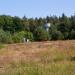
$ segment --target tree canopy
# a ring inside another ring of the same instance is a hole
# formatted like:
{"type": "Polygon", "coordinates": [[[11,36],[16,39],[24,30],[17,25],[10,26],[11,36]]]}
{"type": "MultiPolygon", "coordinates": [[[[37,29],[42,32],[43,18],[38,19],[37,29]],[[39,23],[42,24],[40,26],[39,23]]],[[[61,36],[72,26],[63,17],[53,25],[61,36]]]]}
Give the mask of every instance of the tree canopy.
{"type": "MultiPolygon", "coordinates": [[[[28,18],[25,16],[22,18],[21,18],[17,16],[11,17],[13,16],[5,15],[0,15],[0,37],[1,35],[0,40],[0,42],[4,43],[3,39],[9,38],[11,39],[6,41],[11,41],[10,42],[10,43],[15,42],[13,39],[17,40],[16,39],[17,37],[19,41],[16,42],[21,42],[22,42],[22,38],[20,38],[21,36],[24,37],[20,34],[21,32],[24,36],[25,37],[29,38],[31,40],[36,41],[40,41],[55,40],[64,40],[71,39],[69,40],[74,39],[75,39],[75,15],[68,17],[64,14],[63,13],[61,17],[53,16],[48,16],[44,18],[40,17],[40,18],[35,17],[37,18],[28,18]],[[51,28],[50,26],[48,33],[44,28],[44,26],[46,22],[50,23],[51,24],[51,28]],[[7,37],[7,35],[9,36],[11,37],[7,37]]],[[[5,44],[6,42],[5,40],[5,44]]],[[[7,42],[8,44],[9,42],[8,42],[7,42]]]]}

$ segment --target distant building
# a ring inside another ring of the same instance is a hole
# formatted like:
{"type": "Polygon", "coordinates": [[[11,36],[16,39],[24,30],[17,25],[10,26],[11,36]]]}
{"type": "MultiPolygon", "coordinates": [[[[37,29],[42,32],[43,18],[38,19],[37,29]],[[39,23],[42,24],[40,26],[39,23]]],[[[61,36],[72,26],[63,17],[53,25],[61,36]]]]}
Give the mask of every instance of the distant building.
{"type": "Polygon", "coordinates": [[[52,26],[51,25],[50,23],[46,23],[44,26],[45,30],[48,31],[50,30],[48,29],[52,26]]]}

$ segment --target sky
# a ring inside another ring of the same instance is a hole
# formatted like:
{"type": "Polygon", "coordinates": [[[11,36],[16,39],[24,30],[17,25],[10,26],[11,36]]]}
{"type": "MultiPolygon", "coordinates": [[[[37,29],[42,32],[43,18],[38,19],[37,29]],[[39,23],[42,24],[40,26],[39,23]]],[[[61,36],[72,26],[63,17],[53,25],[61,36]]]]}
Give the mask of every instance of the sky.
{"type": "Polygon", "coordinates": [[[30,18],[34,17],[32,18],[39,17],[43,17],[55,15],[57,16],[61,16],[62,14],[63,13],[64,13],[68,16],[74,15],[75,13],[75,0],[0,0],[0,15],[7,15],[16,16],[23,17],[25,14],[25,16],[30,18]]]}

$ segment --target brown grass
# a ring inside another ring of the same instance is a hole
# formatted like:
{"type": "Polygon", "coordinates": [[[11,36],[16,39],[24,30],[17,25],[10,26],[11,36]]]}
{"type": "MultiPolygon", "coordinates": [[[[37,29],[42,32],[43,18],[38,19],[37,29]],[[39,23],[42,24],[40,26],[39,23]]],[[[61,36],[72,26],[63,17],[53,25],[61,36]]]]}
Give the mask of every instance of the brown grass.
{"type": "MultiPolygon", "coordinates": [[[[59,63],[63,65],[64,64],[74,64],[75,62],[75,41],[73,40],[69,40],[67,41],[55,41],[39,42],[26,43],[14,44],[8,44],[3,48],[0,50],[0,71],[3,71],[3,69],[6,70],[5,68],[7,68],[7,65],[16,63],[18,64],[19,62],[23,64],[24,62],[24,64],[26,63],[30,63],[32,62],[37,64],[37,63],[42,66],[43,65],[47,66],[48,64],[48,67],[51,63],[53,66],[53,63],[57,63],[57,67],[59,63]]],[[[62,75],[61,72],[60,74],[62,75]]]]}

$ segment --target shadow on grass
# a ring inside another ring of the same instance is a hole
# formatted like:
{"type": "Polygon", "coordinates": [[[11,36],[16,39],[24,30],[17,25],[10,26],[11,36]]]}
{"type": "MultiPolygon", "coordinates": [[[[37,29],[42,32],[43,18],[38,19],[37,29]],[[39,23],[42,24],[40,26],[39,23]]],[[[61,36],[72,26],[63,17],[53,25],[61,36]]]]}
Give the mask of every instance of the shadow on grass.
{"type": "Polygon", "coordinates": [[[72,56],[68,58],[68,60],[73,61],[75,61],[75,56],[72,56]]]}

